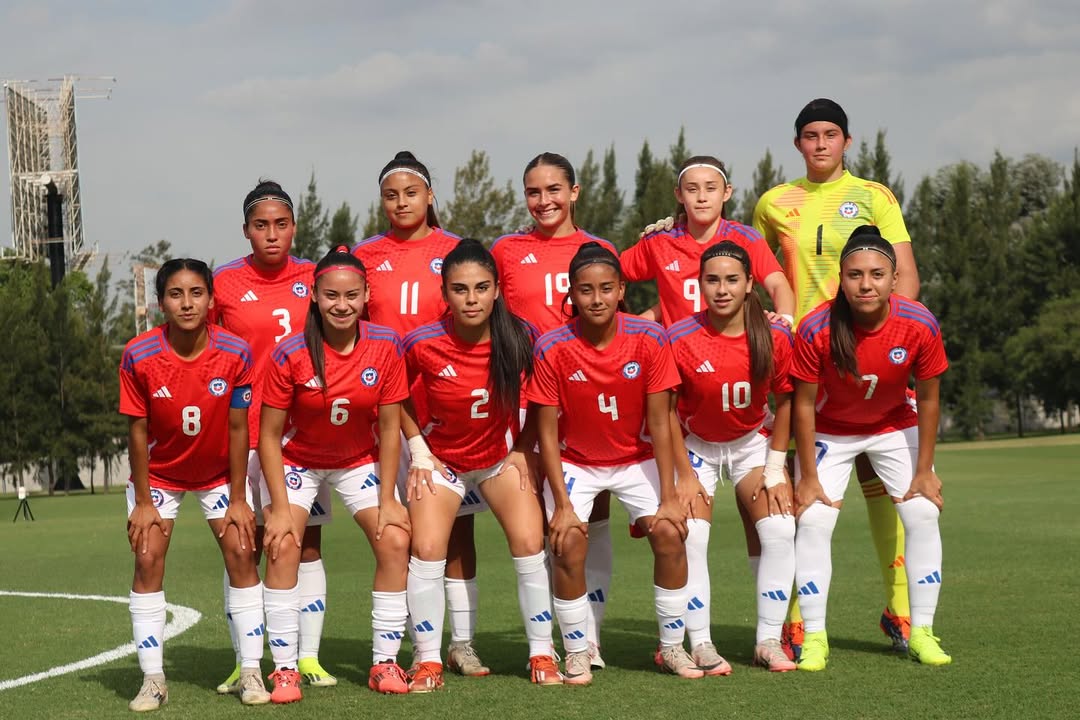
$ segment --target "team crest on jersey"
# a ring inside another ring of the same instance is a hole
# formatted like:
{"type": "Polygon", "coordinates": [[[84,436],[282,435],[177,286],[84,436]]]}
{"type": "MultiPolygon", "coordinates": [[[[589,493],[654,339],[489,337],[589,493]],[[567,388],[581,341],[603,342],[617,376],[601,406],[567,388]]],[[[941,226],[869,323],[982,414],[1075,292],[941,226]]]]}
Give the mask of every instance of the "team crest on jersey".
{"type": "Polygon", "coordinates": [[[302,483],[302,476],[297,472],[291,471],[285,474],[285,483],[288,488],[294,490],[300,490],[302,483]]]}
{"type": "Polygon", "coordinates": [[[859,207],[855,202],[847,201],[839,206],[839,214],[846,219],[853,219],[857,217],[859,213],[859,207]]]}
{"type": "Polygon", "coordinates": [[[292,287],[292,291],[294,295],[300,298],[304,298],[308,296],[309,291],[306,284],[298,281],[292,287]]]}
{"type": "Polygon", "coordinates": [[[893,364],[900,365],[904,363],[907,359],[909,354],[907,349],[901,346],[898,346],[891,349],[888,355],[889,359],[893,364]]]}
{"type": "Polygon", "coordinates": [[[164,495],[159,489],[155,488],[150,488],[150,495],[153,507],[159,508],[163,505],[164,501],[164,495]]]}
{"type": "Polygon", "coordinates": [[[429,264],[429,268],[431,272],[437,275],[441,275],[443,264],[443,258],[437,257],[438,258],[433,258],[429,264]]]}
{"type": "Polygon", "coordinates": [[[622,373],[626,379],[633,380],[639,376],[641,369],[640,364],[635,361],[630,361],[623,366],[622,373]]]}
{"type": "Polygon", "coordinates": [[[378,381],[379,375],[377,370],[373,367],[368,367],[361,372],[361,380],[364,385],[368,387],[374,386],[378,381]]]}
{"type": "Polygon", "coordinates": [[[216,397],[220,397],[226,393],[228,389],[228,382],[223,378],[218,377],[211,380],[208,386],[209,392],[216,397]]]}

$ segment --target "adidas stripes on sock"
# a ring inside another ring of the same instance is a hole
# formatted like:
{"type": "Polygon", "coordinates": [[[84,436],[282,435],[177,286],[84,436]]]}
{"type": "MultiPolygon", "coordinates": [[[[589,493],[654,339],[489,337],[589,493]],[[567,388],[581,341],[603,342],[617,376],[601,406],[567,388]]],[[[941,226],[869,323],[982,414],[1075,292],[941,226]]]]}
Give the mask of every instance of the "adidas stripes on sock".
{"type": "Polygon", "coordinates": [[[542,550],[534,555],[512,558],[517,576],[517,585],[519,605],[523,619],[531,657],[539,655],[550,655],[552,650],[552,612],[549,574],[546,559],[546,553],[542,550]]]}
{"type": "Polygon", "coordinates": [[[323,561],[319,560],[300,563],[298,573],[299,608],[299,658],[318,658],[326,609],[326,577],[323,561]]]}
{"type": "Polygon", "coordinates": [[[932,626],[942,582],[941,570],[942,556],[942,545],[938,522],[940,511],[931,501],[923,497],[916,497],[895,506],[904,524],[906,538],[905,553],[912,626],[932,626]]]}
{"type": "Polygon", "coordinates": [[[756,576],[757,610],[758,617],[756,636],[757,644],[769,639],[780,640],[795,574],[795,521],[793,516],[774,515],[763,518],[755,524],[762,548],[759,567],[756,576]]]}
{"type": "Polygon", "coordinates": [[[610,525],[610,521],[606,519],[589,523],[588,528],[589,535],[585,567],[586,584],[589,607],[586,631],[588,641],[600,646],[600,631],[604,618],[612,577],[613,555],[610,525]]]}
{"type": "Polygon", "coordinates": [[[390,592],[372,591],[372,630],[373,634],[372,647],[373,664],[388,660],[396,663],[404,635],[408,613],[406,591],[390,592]]]}
{"type": "Polygon", "coordinates": [[[414,662],[441,662],[441,642],[444,622],[445,604],[444,580],[446,560],[424,561],[411,556],[407,582],[407,599],[412,628],[415,632],[414,649],[414,662]]]}
{"type": "Polygon", "coordinates": [[[831,538],[840,510],[819,503],[815,503],[804,511],[799,520],[795,540],[795,573],[799,603],[806,633],[825,631],[828,592],[832,574],[831,551],[831,538]]]}
{"type": "Polygon", "coordinates": [[[237,637],[240,655],[240,663],[243,668],[259,668],[262,657],[265,631],[264,622],[264,589],[261,582],[253,586],[245,588],[229,587],[228,592],[229,605],[237,637]]]}
{"type": "Polygon", "coordinates": [[[266,621],[265,626],[268,642],[276,669],[289,668],[297,668],[299,621],[299,592],[297,586],[287,589],[272,589],[264,586],[263,594],[266,621]]]}
{"type": "Polygon", "coordinates": [[[673,646],[682,645],[685,635],[685,622],[683,618],[686,611],[688,594],[686,586],[676,589],[668,589],[654,585],[654,605],[659,627],[659,639],[662,646],[673,646]]]}
{"type": "Polygon", "coordinates": [[[129,609],[133,630],[133,636],[140,668],[145,675],[163,674],[163,656],[164,634],[166,622],[166,605],[164,591],[149,593],[138,593],[131,591],[129,595],[129,609]]]}
{"type": "Polygon", "coordinates": [[[587,651],[588,645],[586,630],[589,603],[586,594],[579,597],[568,600],[553,597],[553,606],[563,638],[563,645],[566,654],[587,651]]]}
{"type": "Polygon", "coordinates": [[[707,555],[711,526],[709,522],[701,519],[687,518],[688,535],[685,542],[688,577],[686,589],[688,597],[684,619],[690,647],[694,648],[705,642],[711,642],[710,613],[711,588],[707,555]]]}

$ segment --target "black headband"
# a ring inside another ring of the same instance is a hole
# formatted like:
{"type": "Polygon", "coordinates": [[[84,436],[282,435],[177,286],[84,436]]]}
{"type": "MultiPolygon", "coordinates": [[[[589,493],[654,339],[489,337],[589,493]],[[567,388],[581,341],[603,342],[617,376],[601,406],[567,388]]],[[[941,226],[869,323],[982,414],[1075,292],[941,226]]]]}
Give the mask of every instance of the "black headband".
{"type": "Polygon", "coordinates": [[[845,137],[849,137],[848,126],[848,119],[846,114],[840,106],[833,102],[811,101],[798,115],[795,122],[796,136],[800,135],[803,128],[811,122],[824,121],[833,123],[840,127],[845,137]]]}

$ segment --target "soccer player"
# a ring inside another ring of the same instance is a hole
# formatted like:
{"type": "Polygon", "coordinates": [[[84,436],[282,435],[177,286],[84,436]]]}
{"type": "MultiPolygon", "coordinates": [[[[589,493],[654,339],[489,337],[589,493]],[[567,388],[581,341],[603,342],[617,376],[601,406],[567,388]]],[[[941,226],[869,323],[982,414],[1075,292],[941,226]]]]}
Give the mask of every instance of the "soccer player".
{"type": "MultiPolygon", "coordinates": [[[[900,204],[886,186],[850,175],[844,166],[844,154],[851,144],[847,115],[837,103],[828,99],[816,99],[807,104],[796,117],[794,145],[805,161],[806,176],[773,188],[763,195],[754,209],[753,225],[773,247],[782,251],[784,270],[795,293],[797,322],[815,307],[837,295],[840,251],[855,228],[865,224],[875,225],[893,245],[897,260],[897,293],[913,300],[919,295],[919,280],[910,238],[902,218],[900,204]]],[[[903,552],[903,528],[883,483],[876,476],[865,457],[856,460],[857,475],[867,506],[870,527],[886,591],[886,605],[879,624],[897,651],[905,652],[910,631],[910,618],[903,552]]],[[[785,646],[796,660],[803,630],[796,596],[792,603],[789,627],[785,627],[785,646]]]]}
{"type": "Polygon", "coordinates": [[[180,502],[188,490],[195,493],[223,554],[228,581],[228,597],[240,638],[241,669],[238,694],[244,704],[264,704],[271,701],[258,668],[262,654],[263,590],[255,559],[254,515],[248,501],[245,474],[247,447],[247,415],[251,400],[253,366],[250,348],[242,339],[206,321],[213,302],[213,280],[206,263],[192,259],[172,259],[163,264],[155,279],[157,298],[167,322],[132,339],[124,349],[120,369],[120,412],[129,418],[128,450],[132,474],[127,487],[128,537],[136,561],[129,605],[138,660],[145,677],[141,689],[128,706],[133,711],[153,711],[169,700],[163,668],[163,653],[166,607],[163,585],[166,556],[180,502]]]}
{"type": "Polygon", "coordinates": [[[707,247],[699,262],[699,294],[706,309],[674,324],[668,330],[672,350],[682,381],[678,394],[677,421],[673,433],[678,474],[677,495],[690,511],[686,544],[690,599],[685,619],[693,660],[708,675],[730,675],[731,667],[717,652],[710,636],[710,585],[707,556],[712,510],[711,499],[724,472],[732,479],[737,500],[752,522],[751,529],[760,540],[761,552],[756,578],[758,617],[754,662],[776,672],[795,670],[795,664],[784,655],[779,640],[794,576],[794,523],[790,486],[783,470],[790,437],[791,383],[789,377],[793,338],[786,323],[770,323],[753,288],[752,262],[748,249],[729,240],[707,247]],[[775,400],[775,422],[767,404],[770,392],[775,400]],[[683,429],[689,455],[683,451],[683,429]]]}
{"type": "MultiPolygon", "coordinates": [[[[561,326],[570,318],[569,277],[566,270],[571,260],[585,242],[597,242],[616,254],[614,245],[579,228],[574,223],[573,208],[580,191],[573,166],[565,157],[557,153],[545,152],[533,158],[526,166],[523,177],[526,206],[535,223],[533,230],[499,237],[491,248],[499,272],[501,293],[511,312],[534,325],[543,333],[561,326]]],[[[596,499],[589,522],[586,580],[589,602],[589,619],[586,631],[593,668],[603,668],[599,635],[610,590],[612,571],[612,545],[609,525],[610,495],[604,491],[596,499]]]]}
{"type": "Polygon", "coordinates": [[[518,433],[522,383],[531,373],[534,332],[507,310],[501,297],[497,271],[491,254],[476,240],[465,239],[445,257],[442,269],[443,293],[450,311],[446,317],[409,333],[404,342],[408,370],[413,387],[423,388],[430,419],[423,433],[408,405],[403,425],[412,452],[408,496],[413,531],[408,583],[409,608],[415,631],[415,665],[409,691],[423,694],[443,686],[440,650],[445,600],[443,578],[451,526],[465,493],[474,487],[487,502],[505,532],[518,580],[518,598],[529,647],[529,664],[532,682],[543,685],[561,684],[561,677],[552,655],[552,623],[549,573],[544,548],[543,511],[527,471],[526,454],[534,456],[535,432],[522,435],[524,450],[511,446],[518,433]]]}
{"type": "Polygon", "coordinates": [[[654,555],[654,602],[660,633],[662,670],[690,679],[704,676],[685,651],[683,615],[687,606],[686,512],[676,501],[670,415],[671,391],[680,383],[665,333],[660,325],[618,311],[626,289],[616,255],[598,243],[584,243],[570,263],[568,275],[575,318],[541,337],[534,348],[534,373],[528,388],[529,412],[537,417],[542,466],[547,478],[544,491],[554,572],[554,605],[566,654],[565,683],[587,685],[592,678],[586,628],[588,609],[585,578],[586,524],[596,494],[607,489],[620,500],[633,522],[648,536],[654,555]]]}
{"type": "MultiPolygon", "coordinates": [[[[295,228],[292,200],[279,184],[270,180],[262,180],[243,198],[244,232],[253,252],[215,269],[215,300],[210,319],[245,339],[251,347],[254,362],[253,411],[249,413],[249,454],[247,475],[255,507],[262,509],[259,494],[261,474],[257,451],[263,378],[270,364],[270,354],[275,345],[301,327],[308,310],[314,263],[290,255],[295,228]]],[[[330,489],[324,485],[313,503],[304,537],[299,575],[300,630],[299,671],[308,684],[319,687],[335,686],[338,680],[321,666],[318,657],[327,604],[326,576],[321,554],[321,528],[331,520],[330,489]]],[[[239,691],[240,656],[237,649],[237,663],[232,674],[216,688],[222,694],[239,691]]],[[[235,650],[239,640],[227,600],[226,590],[226,616],[235,650]]],[[[256,546],[262,548],[262,512],[256,512],[256,546]]]]}
{"type": "MultiPolygon", "coordinates": [[[[445,257],[460,241],[459,237],[442,229],[435,210],[430,171],[409,151],[400,151],[380,172],[378,179],[383,210],[391,226],[389,231],[361,241],[352,252],[368,266],[371,291],[367,312],[372,321],[393,328],[403,337],[417,328],[443,316],[447,308],[442,292],[442,267],[445,257]]],[[[477,618],[476,551],[474,537],[474,515],[488,508],[477,492],[470,492],[460,507],[449,539],[445,586],[451,633],[447,656],[449,668],[466,676],[484,676],[490,673],[473,647],[477,618]]],[[[427,415],[422,388],[413,388],[415,408],[421,421],[426,424],[427,415]]],[[[403,488],[409,462],[405,452],[398,475],[398,484],[403,488]]]]}
{"type": "Polygon", "coordinates": [[[933,466],[939,415],[939,383],[948,365],[937,319],[920,303],[893,293],[899,277],[895,245],[883,239],[875,226],[857,229],[840,252],[840,289],[835,298],[806,315],[798,327],[793,368],[795,381],[794,424],[797,451],[796,502],[799,515],[796,539],[796,580],[806,626],[799,670],[820,671],[826,667],[829,651],[825,623],[831,572],[831,537],[856,456],[864,453],[885,485],[905,528],[904,553],[911,613],[910,657],[923,664],[942,665],[952,662],[933,634],[932,625],[941,585],[942,547],[938,523],[942,503],[941,485],[933,466]],[[907,398],[908,382],[914,376],[918,412],[907,398]]]}
{"type": "Polygon", "coordinates": [[[381,482],[384,467],[392,476],[400,454],[400,402],[408,397],[400,340],[393,330],[360,319],[368,296],[365,267],[342,245],[328,253],[315,267],[313,293],[304,330],[289,336],[274,349],[264,386],[259,452],[263,475],[262,501],[266,515],[265,545],[268,556],[265,599],[266,631],[274,662],[272,701],[282,703],[301,700],[297,663],[298,587],[299,548],[312,504],[322,484],[333,486],[371,544],[376,564],[372,596],[373,666],[369,674],[369,688],[381,693],[404,693],[407,689],[404,671],[396,664],[407,616],[405,588],[408,563],[409,519],[392,482],[381,482]]]}
{"type": "Polygon", "coordinates": [[[622,254],[620,259],[627,281],[656,280],[660,298],[659,315],[666,326],[703,310],[706,304],[700,293],[698,273],[701,257],[706,248],[720,241],[731,241],[746,249],[750,256],[755,282],[765,288],[773,302],[776,313],[785,317],[790,326],[795,307],[794,296],[773,253],[758,231],[722,216],[724,205],[733,192],[724,164],[713,156],[692,156],[680,166],[674,193],[679,204],[678,221],[669,229],[664,225],[644,235],[641,240],[622,254]]]}

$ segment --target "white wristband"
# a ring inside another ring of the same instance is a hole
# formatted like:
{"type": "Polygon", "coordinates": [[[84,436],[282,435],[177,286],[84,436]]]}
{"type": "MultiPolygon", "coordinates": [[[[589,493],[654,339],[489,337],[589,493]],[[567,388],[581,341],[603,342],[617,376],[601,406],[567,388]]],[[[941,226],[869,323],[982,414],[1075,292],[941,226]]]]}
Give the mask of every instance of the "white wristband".
{"type": "Polygon", "coordinates": [[[766,461],[764,469],[764,485],[766,489],[770,489],[786,482],[784,474],[784,466],[786,462],[786,452],[782,450],[769,449],[766,456],[766,461]]]}
{"type": "Polygon", "coordinates": [[[793,315],[780,313],[780,317],[787,321],[788,326],[794,329],[794,320],[793,315]]]}
{"type": "Polygon", "coordinates": [[[419,434],[407,440],[411,458],[410,463],[410,469],[418,469],[430,471],[434,469],[434,464],[432,460],[431,453],[422,435],[419,434]]]}

